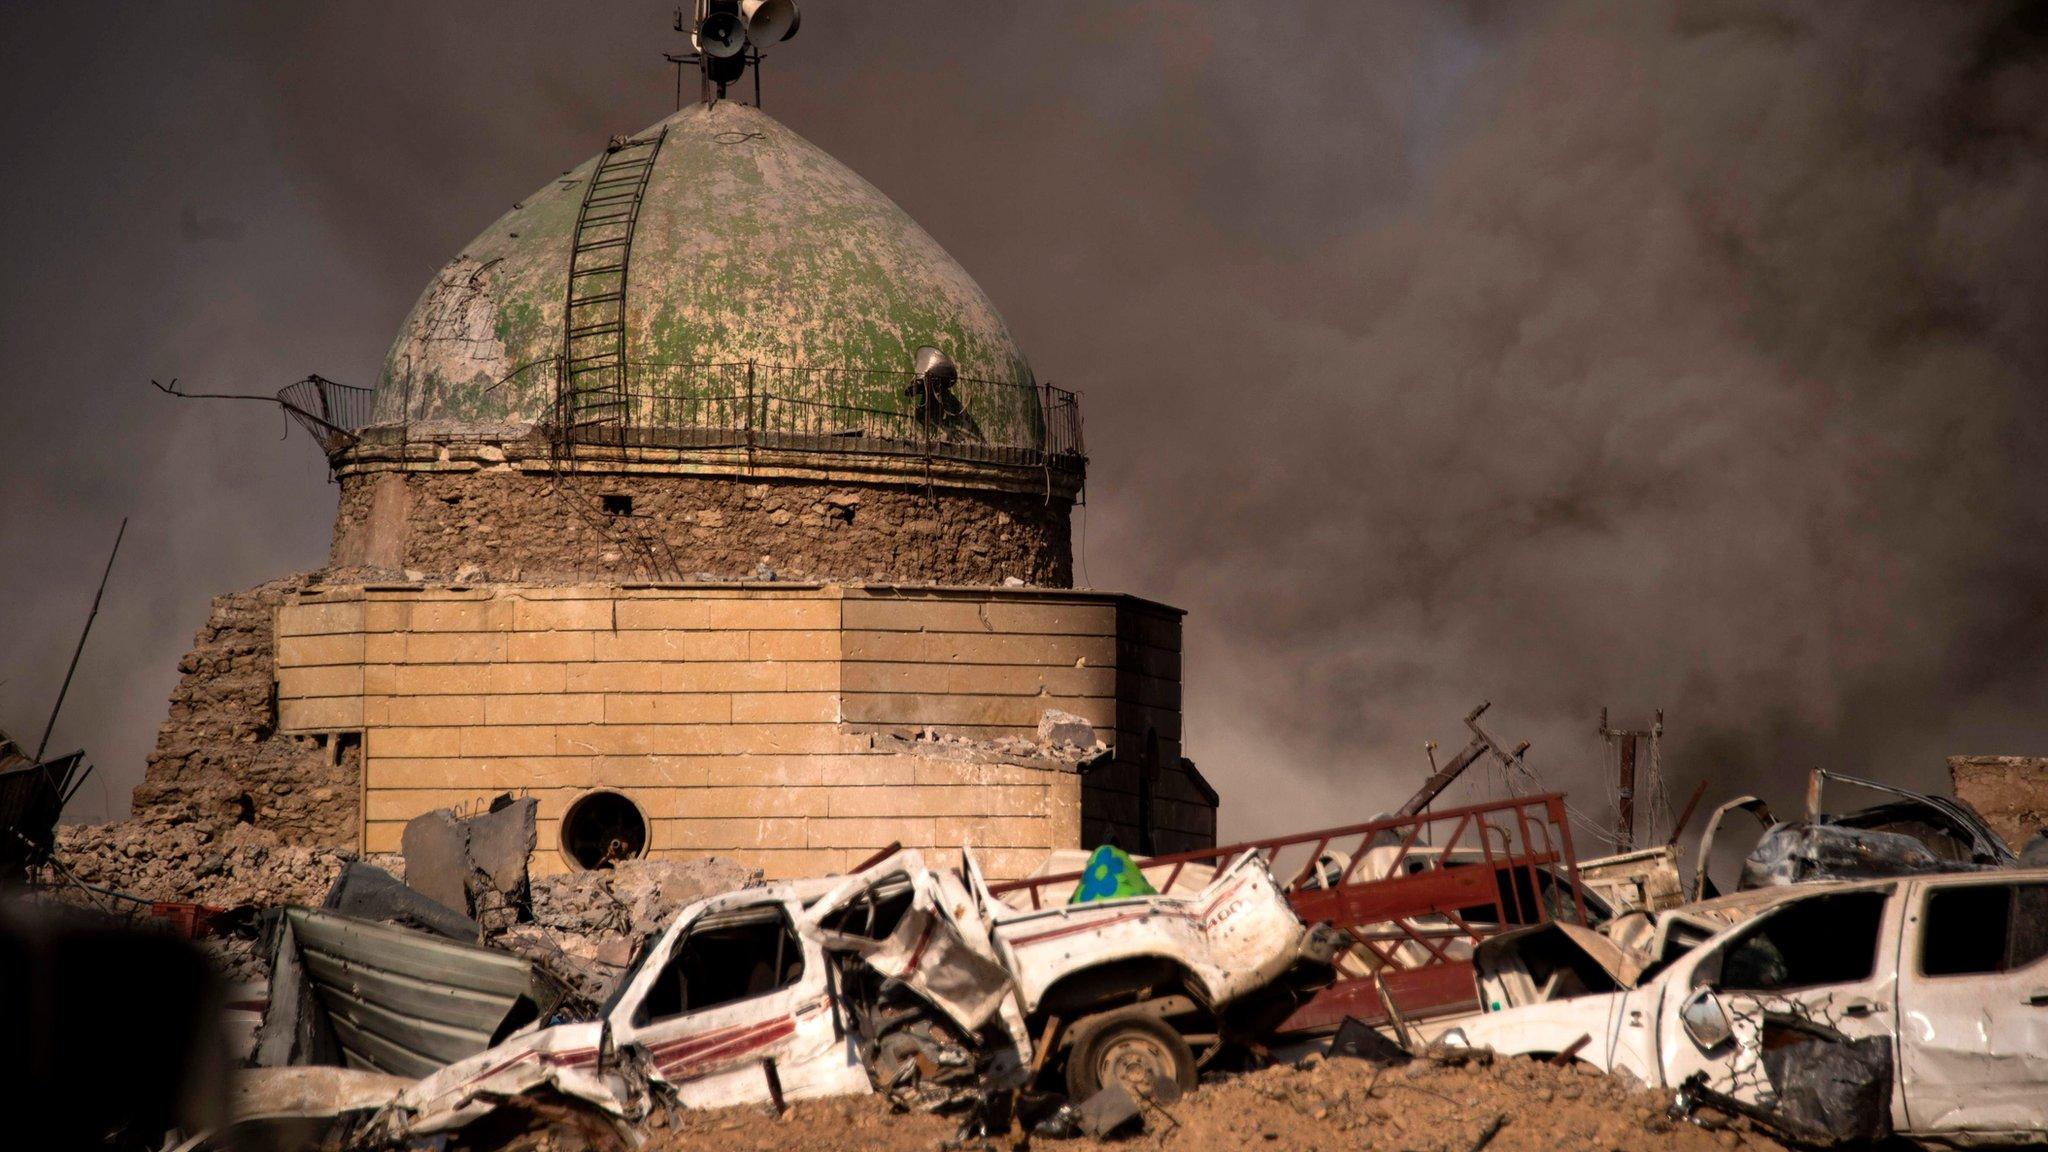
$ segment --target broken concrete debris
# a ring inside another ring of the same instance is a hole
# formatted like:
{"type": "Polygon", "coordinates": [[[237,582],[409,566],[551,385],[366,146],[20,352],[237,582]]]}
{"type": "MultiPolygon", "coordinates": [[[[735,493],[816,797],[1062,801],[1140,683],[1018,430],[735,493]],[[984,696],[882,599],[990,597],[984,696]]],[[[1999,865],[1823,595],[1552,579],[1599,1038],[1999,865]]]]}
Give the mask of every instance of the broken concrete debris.
{"type": "Polygon", "coordinates": [[[2009,846],[2019,849],[2048,830],[2048,757],[1986,756],[1955,756],[1947,761],[1956,800],[1982,817],[2009,846]]]}
{"type": "Polygon", "coordinates": [[[402,832],[401,851],[405,861],[405,883],[444,906],[461,911],[493,931],[501,931],[525,918],[528,904],[528,862],[536,845],[537,800],[506,795],[494,799],[486,811],[465,817],[447,808],[428,812],[408,822],[402,832]]]}
{"type": "Polygon", "coordinates": [[[484,938],[485,928],[469,917],[411,887],[384,870],[359,860],[347,863],[322,905],[325,909],[358,919],[396,924],[439,935],[452,940],[474,942],[484,938]]]}

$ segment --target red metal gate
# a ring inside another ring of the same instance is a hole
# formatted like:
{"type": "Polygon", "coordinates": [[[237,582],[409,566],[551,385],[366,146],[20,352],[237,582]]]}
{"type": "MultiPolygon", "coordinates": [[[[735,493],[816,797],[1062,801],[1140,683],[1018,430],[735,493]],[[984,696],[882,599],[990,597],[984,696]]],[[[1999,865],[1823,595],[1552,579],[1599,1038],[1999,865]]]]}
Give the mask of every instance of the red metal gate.
{"type": "MultiPolygon", "coordinates": [[[[1249,849],[1264,854],[1304,921],[1331,923],[1353,942],[1340,961],[1339,979],[1290,1017],[1282,1030],[1305,1031],[1333,1026],[1349,1015],[1377,1024],[1396,1012],[1405,1021],[1477,1009],[1471,957],[1474,945],[1500,931],[1555,920],[1587,922],[1562,795],[1551,793],[1144,859],[1139,866],[1155,888],[1166,893],[1190,867],[1219,868],[1249,849]]],[[[995,894],[1027,892],[1033,908],[1064,900],[1081,878],[1077,871],[992,885],[995,894]]]]}

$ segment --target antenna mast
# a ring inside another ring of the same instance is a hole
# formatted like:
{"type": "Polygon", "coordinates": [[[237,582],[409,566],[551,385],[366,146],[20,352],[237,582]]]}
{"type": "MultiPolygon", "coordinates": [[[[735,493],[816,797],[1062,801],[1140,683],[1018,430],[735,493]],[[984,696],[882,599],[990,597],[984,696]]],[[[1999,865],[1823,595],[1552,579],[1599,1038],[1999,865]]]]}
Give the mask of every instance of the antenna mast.
{"type": "Polygon", "coordinates": [[[128,520],[125,516],[119,528],[87,619],[34,756],[34,762],[40,764],[80,658],[99,608],[128,520]]]}

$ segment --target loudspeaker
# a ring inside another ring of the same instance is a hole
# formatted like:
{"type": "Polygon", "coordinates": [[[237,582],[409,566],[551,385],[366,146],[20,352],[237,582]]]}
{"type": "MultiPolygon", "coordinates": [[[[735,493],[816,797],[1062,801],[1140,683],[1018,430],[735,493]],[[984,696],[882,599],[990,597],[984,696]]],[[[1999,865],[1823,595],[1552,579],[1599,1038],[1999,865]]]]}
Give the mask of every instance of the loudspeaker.
{"type": "Polygon", "coordinates": [[[737,56],[743,51],[746,43],[746,30],[739,16],[727,11],[713,11],[705,16],[697,26],[695,36],[697,47],[707,58],[722,59],[737,56]]]}
{"type": "Polygon", "coordinates": [[[747,39],[758,48],[768,44],[788,40],[797,33],[800,22],[800,14],[793,0],[741,0],[740,11],[747,39]]]}

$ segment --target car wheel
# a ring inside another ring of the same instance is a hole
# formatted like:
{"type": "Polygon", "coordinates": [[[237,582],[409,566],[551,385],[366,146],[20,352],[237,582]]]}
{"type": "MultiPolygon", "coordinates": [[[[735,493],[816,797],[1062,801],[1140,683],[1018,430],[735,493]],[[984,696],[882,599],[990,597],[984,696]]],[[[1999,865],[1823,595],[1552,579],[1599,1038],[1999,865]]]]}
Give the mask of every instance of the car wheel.
{"type": "Polygon", "coordinates": [[[1066,1063],[1065,1076],[1070,1099],[1079,1103],[1111,1084],[1122,1084],[1135,1099],[1154,1095],[1153,1083],[1163,1080],[1176,1082],[1183,1091],[1195,1088],[1197,1077],[1196,1059],[1186,1041],[1162,1019],[1141,1010],[1127,1009],[1084,1019],[1076,1025],[1077,1034],[1066,1063]]]}

